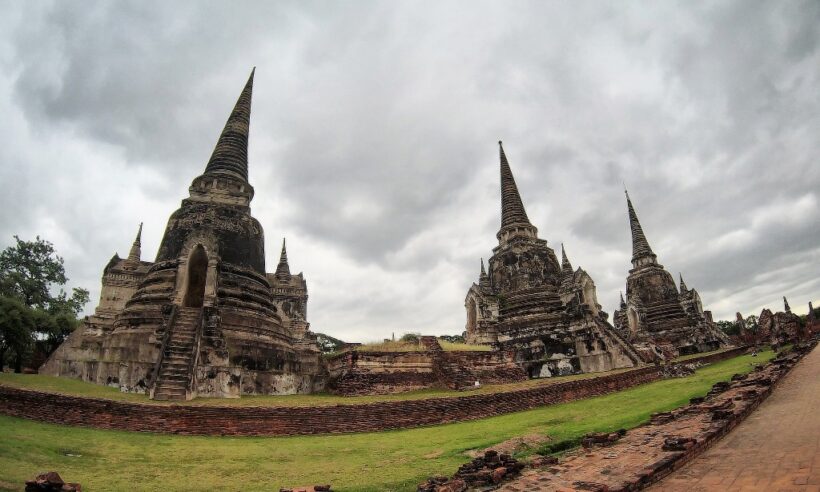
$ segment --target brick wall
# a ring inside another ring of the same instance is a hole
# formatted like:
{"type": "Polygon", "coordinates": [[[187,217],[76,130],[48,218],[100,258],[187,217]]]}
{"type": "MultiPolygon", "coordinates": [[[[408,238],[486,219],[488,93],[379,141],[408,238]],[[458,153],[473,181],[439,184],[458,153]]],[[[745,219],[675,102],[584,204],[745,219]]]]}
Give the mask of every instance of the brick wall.
{"type": "MultiPolygon", "coordinates": [[[[110,429],[195,435],[225,435],[240,436],[263,435],[297,435],[378,431],[448,423],[482,418],[611,393],[659,379],[659,371],[654,367],[643,367],[622,373],[605,375],[588,379],[561,382],[549,385],[494,394],[478,394],[443,398],[315,407],[234,407],[138,404],[99,399],[75,397],[0,386],[0,413],[45,422],[110,429]]],[[[745,347],[686,361],[714,362],[743,354],[745,347]]]]}

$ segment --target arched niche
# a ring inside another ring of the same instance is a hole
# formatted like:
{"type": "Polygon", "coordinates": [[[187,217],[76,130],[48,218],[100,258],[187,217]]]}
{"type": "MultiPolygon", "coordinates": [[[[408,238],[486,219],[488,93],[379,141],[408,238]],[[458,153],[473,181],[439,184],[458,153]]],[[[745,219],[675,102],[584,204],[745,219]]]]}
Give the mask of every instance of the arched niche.
{"type": "Polygon", "coordinates": [[[182,305],[185,307],[203,307],[208,267],[208,256],[204,248],[201,244],[197,244],[191,251],[187,264],[186,287],[182,305]]]}

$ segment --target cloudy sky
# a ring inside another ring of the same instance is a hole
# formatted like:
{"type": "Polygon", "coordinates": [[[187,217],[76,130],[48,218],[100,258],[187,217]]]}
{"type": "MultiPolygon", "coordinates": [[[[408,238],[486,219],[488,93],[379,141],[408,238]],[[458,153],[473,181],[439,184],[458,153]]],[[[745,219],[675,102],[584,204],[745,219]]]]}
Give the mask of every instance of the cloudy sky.
{"type": "Polygon", "coordinates": [[[554,248],[563,242],[574,265],[584,267],[596,281],[599,300],[611,314],[630,266],[631,246],[622,183],[626,183],[650,243],[666,268],[700,290],[705,305],[719,320],[781,306],[784,294],[798,313],[820,295],[820,5],[810,2],[409,2],[62,2],[1,0],[0,33],[0,248],[11,244],[13,235],[48,238],[64,257],[71,286],[89,287],[96,305],[102,268],[114,252],[126,255],[139,223],[144,220],[143,259],[154,258],[167,220],[205,164],[252,66],[256,67],[250,146],[250,179],[257,192],[251,208],[266,230],[268,269],[274,269],[282,236],[287,236],[292,271],[304,271],[310,288],[309,317],[313,329],[354,342],[411,332],[460,334],[464,325],[464,295],[478,274],[479,258],[490,256],[500,222],[497,141],[502,138],[531,220],[554,248]]]}

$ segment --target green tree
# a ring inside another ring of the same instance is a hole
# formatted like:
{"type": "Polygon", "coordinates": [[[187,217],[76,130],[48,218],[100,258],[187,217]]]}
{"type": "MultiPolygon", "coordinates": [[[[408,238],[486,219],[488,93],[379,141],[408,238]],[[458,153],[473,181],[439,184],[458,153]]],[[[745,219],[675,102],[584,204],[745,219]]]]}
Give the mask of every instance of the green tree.
{"type": "Polygon", "coordinates": [[[16,244],[7,248],[0,253],[0,295],[10,298],[16,298],[29,309],[27,320],[31,334],[37,339],[43,341],[42,345],[49,354],[59,346],[77,325],[77,316],[89,300],[89,293],[86,289],[74,288],[70,296],[62,289],[67,281],[63,258],[57,255],[51,243],[38,237],[33,241],[25,241],[14,235],[16,244]]]}
{"type": "Polygon", "coordinates": [[[414,343],[418,343],[421,335],[418,333],[404,333],[400,339],[400,341],[405,342],[414,343]]]}
{"type": "Polygon", "coordinates": [[[74,288],[70,297],[61,287],[57,295],[52,295],[53,288],[65,285],[68,280],[65,274],[64,259],[57,255],[52,243],[37,236],[35,241],[24,241],[15,235],[16,244],[5,249],[0,255],[0,294],[18,298],[27,306],[46,310],[51,314],[62,312],[72,312],[76,317],[90,298],[87,289],[74,288]]]}
{"type": "Polygon", "coordinates": [[[0,296],[0,372],[3,368],[3,363],[8,353],[10,360],[13,356],[15,372],[21,372],[24,361],[29,355],[34,342],[35,318],[34,311],[16,298],[4,296],[0,296]]]}
{"type": "Polygon", "coordinates": [[[731,336],[738,335],[740,331],[740,328],[735,321],[728,321],[722,320],[716,322],[717,325],[726,335],[731,336]]]}

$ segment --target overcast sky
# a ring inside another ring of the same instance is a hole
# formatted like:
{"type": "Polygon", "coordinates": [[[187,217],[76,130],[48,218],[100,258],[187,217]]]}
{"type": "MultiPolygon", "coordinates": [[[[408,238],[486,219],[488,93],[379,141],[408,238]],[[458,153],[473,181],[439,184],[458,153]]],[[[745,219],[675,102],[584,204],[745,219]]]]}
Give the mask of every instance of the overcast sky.
{"type": "Polygon", "coordinates": [[[70,285],[89,288],[96,306],[102,269],[114,252],[126,256],[139,223],[144,220],[143,259],[153,260],[168,218],[206,163],[226,119],[252,67],[256,67],[250,142],[250,181],[257,191],[251,210],[265,228],[268,271],[275,268],[282,236],[287,236],[291,271],[306,273],[310,296],[308,314],[312,329],[351,341],[373,340],[409,332],[456,334],[464,330],[464,295],[479,273],[479,257],[489,258],[500,222],[497,140],[503,140],[530,219],[554,249],[564,243],[573,265],[584,267],[597,283],[599,302],[612,314],[630,266],[631,245],[622,183],[626,183],[647,236],[660,261],[676,277],[680,271],[719,320],[757,313],[764,307],[782,309],[783,294],[800,314],[820,291],[820,2],[475,2],[91,2],[1,1],[0,31],[0,247],[38,235],[52,241],[65,260],[70,285]]]}

